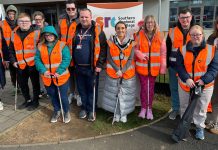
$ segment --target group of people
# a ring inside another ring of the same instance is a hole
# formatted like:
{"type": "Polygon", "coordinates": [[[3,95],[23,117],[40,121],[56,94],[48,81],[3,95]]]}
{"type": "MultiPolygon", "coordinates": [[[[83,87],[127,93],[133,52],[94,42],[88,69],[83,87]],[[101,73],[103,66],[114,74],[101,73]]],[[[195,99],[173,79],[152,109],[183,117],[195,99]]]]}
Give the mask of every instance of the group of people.
{"type": "MultiPolygon", "coordinates": [[[[106,73],[103,98],[101,100],[102,104],[102,108],[114,114],[113,122],[127,122],[127,115],[135,110],[136,88],[136,79],[138,76],[141,88],[140,90],[141,110],[137,117],[151,120],[154,118],[152,108],[154,93],[154,88],[156,77],[160,74],[165,74],[168,67],[169,75],[172,105],[172,111],[168,117],[173,120],[180,114],[181,118],[189,103],[190,90],[197,85],[204,86],[203,92],[198,101],[193,118],[193,122],[196,126],[196,138],[203,140],[207,108],[212,96],[214,87],[218,83],[216,76],[218,69],[218,53],[216,49],[218,41],[218,18],[215,24],[214,32],[206,42],[202,26],[194,25],[193,15],[189,9],[182,9],[178,15],[178,24],[174,27],[170,29],[166,40],[157,23],[153,15],[148,15],[140,22],[138,31],[131,36],[124,21],[118,21],[115,26],[115,33],[107,40],[102,26],[92,20],[92,13],[89,9],[85,8],[78,10],[75,2],[71,0],[66,0],[66,13],[60,16],[58,24],[58,31],[53,27],[45,23],[44,14],[38,11],[33,14],[33,18],[35,25],[32,25],[31,17],[25,13],[18,14],[16,7],[11,4],[6,10],[6,19],[0,23],[0,38],[1,62],[0,79],[2,88],[5,84],[2,79],[4,72],[4,68],[9,68],[13,85],[15,86],[17,81],[25,100],[19,108],[26,108],[30,111],[36,109],[39,105],[39,101],[40,89],[45,89],[51,100],[54,110],[50,121],[55,124],[62,113],[63,121],[67,124],[71,119],[69,107],[69,101],[76,95],[81,97],[81,109],[79,113],[79,118],[83,119],[87,118],[90,121],[95,121],[96,117],[96,106],[98,98],[98,90],[99,74],[104,68],[106,73]],[[29,92],[28,79],[31,79],[33,90],[33,97],[31,98],[29,92]]],[[[215,118],[211,131],[217,132],[218,115],[214,109],[215,118]]]]}
{"type": "MultiPolygon", "coordinates": [[[[216,95],[217,91],[217,83],[216,83],[218,79],[217,75],[218,67],[218,56],[217,45],[216,41],[218,28],[217,23],[218,17],[214,24],[214,32],[206,41],[203,29],[201,26],[194,24],[194,19],[190,10],[188,9],[181,9],[178,15],[178,22],[176,26],[170,29],[166,42],[167,48],[169,78],[169,82],[171,93],[172,107],[172,111],[168,117],[173,120],[174,120],[178,114],[181,118],[184,113],[190,102],[191,91],[198,86],[204,87],[200,94],[197,101],[193,116],[193,122],[196,126],[196,131],[195,138],[202,140],[205,138],[204,133],[205,123],[207,116],[207,109],[209,104],[211,100],[212,94],[216,95]],[[215,83],[215,91],[214,88],[214,84],[215,83]]],[[[217,108],[215,108],[213,113],[214,115],[214,119],[212,122],[210,132],[218,134],[217,119],[218,115],[217,108]]],[[[217,103],[217,97],[214,97],[215,101],[214,106],[216,107],[217,103]]]]}

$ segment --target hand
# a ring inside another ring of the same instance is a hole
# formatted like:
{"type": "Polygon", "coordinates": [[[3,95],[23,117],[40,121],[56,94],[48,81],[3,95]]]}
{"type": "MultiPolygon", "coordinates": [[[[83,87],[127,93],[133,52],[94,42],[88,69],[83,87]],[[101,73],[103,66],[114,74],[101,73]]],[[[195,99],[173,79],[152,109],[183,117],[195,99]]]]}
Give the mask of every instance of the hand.
{"type": "Polygon", "coordinates": [[[47,70],[44,74],[45,77],[50,77],[51,75],[52,74],[48,71],[47,70]]]}
{"type": "Polygon", "coordinates": [[[120,70],[116,72],[116,75],[120,77],[122,77],[123,74],[121,70],[120,70]]]}
{"type": "Polygon", "coordinates": [[[57,78],[61,75],[57,73],[56,73],[53,75],[57,78]]]}
{"type": "Polygon", "coordinates": [[[144,56],[143,60],[149,60],[149,58],[145,53],[144,56]]]}
{"type": "Polygon", "coordinates": [[[4,69],[8,69],[9,67],[9,62],[8,61],[4,61],[2,62],[4,67],[6,68],[4,69]]]}
{"type": "Polygon", "coordinates": [[[196,83],[197,81],[199,86],[203,86],[204,84],[204,82],[200,79],[196,81],[196,83]]]}
{"type": "Polygon", "coordinates": [[[191,88],[194,88],[195,86],[195,84],[193,80],[191,79],[187,79],[186,81],[186,85],[191,88]]]}
{"type": "Polygon", "coordinates": [[[101,72],[102,69],[98,67],[96,67],[95,70],[95,72],[99,72],[97,73],[101,72]]]}
{"type": "Polygon", "coordinates": [[[18,68],[18,62],[14,62],[13,65],[15,68],[18,68]]]}

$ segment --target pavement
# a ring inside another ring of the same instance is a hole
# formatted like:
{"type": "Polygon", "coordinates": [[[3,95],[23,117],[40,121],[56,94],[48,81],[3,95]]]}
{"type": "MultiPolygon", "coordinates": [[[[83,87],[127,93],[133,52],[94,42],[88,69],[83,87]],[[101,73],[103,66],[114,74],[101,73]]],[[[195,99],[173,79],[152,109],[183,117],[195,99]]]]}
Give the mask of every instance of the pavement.
{"type": "MultiPolygon", "coordinates": [[[[193,126],[190,132],[190,136],[187,140],[189,141],[182,141],[179,143],[174,143],[171,139],[171,134],[173,130],[176,126],[178,122],[178,117],[175,121],[169,120],[167,115],[160,120],[151,124],[148,126],[139,127],[139,128],[111,135],[107,135],[82,139],[75,140],[63,141],[56,143],[45,143],[35,144],[13,145],[0,145],[0,150],[189,150],[218,150],[218,135],[212,134],[206,131],[205,132],[205,140],[201,141],[194,138],[194,133],[193,126]]],[[[33,111],[21,110],[14,111],[14,103],[13,88],[10,82],[7,78],[7,85],[2,93],[2,90],[0,94],[3,104],[4,102],[4,110],[0,112],[0,134],[13,128],[16,124],[20,122],[27,117],[33,114],[37,110],[33,111]]],[[[40,100],[40,108],[48,104],[48,100],[44,98],[40,100]]],[[[18,105],[24,101],[22,95],[18,95],[18,105]]]]}

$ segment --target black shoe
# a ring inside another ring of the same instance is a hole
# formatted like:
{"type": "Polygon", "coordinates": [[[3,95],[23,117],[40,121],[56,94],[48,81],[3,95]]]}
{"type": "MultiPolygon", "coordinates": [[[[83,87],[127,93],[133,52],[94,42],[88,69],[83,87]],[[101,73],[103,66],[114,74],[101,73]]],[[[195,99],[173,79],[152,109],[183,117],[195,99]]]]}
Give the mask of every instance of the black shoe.
{"type": "Polygon", "coordinates": [[[19,106],[18,105],[18,109],[24,109],[30,106],[32,102],[30,101],[32,100],[27,100],[29,101],[26,101],[19,106]]]}
{"type": "Polygon", "coordinates": [[[39,107],[39,103],[32,103],[28,108],[27,110],[29,111],[33,111],[39,107]]]}

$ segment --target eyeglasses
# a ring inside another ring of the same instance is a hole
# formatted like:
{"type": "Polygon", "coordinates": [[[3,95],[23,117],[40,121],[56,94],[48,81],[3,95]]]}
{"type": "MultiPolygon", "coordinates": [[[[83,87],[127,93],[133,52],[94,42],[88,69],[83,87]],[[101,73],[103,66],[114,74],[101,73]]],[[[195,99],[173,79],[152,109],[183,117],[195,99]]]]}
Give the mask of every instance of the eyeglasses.
{"type": "Polygon", "coordinates": [[[154,21],[149,21],[147,22],[145,23],[147,24],[154,24],[154,21]]]}
{"type": "Polygon", "coordinates": [[[35,19],[35,21],[40,22],[44,19],[35,19]]]}
{"type": "Polygon", "coordinates": [[[203,34],[191,34],[189,35],[193,38],[195,37],[199,37],[203,34]]]}
{"type": "Polygon", "coordinates": [[[75,8],[66,8],[67,11],[75,11],[77,9],[75,8]]]}
{"type": "Polygon", "coordinates": [[[28,20],[24,21],[26,20],[19,20],[18,23],[23,23],[26,24],[31,22],[28,20]]]}
{"type": "Polygon", "coordinates": [[[183,20],[188,19],[192,16],[185,16],[183,17],[179,17],[179,19],[183,20]]]}
{"type": "Polygon", "coordinates": [[[53,34],[44,34],[45,37],[49,37],[54,35],[53,34]]]}

